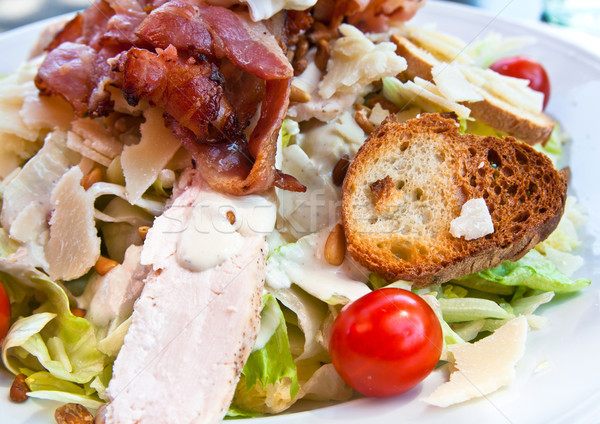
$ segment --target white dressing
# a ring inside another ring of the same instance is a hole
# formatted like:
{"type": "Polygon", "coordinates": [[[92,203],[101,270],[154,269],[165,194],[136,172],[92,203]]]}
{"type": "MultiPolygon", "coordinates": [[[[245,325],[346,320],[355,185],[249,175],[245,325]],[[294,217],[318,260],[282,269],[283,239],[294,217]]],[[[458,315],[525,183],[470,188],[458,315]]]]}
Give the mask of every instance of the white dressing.
{"type": "Polygon", "coordinates": [[[270,200],[261,196],[232,197],[214,192],[202,192],[197,201],[193,204],[190,218],[188,223],[182,231],[177,245],[176,258],[180,266],[192,271],[202,271],[215,267],[230,258],[241,253],[246,237],[256,234],[266,236],[272,232],[275,225],[276,215],[276,205],[270,200]]]}
{"type": "MultiPolygon", "coordinates": [[[[347,258],[341,266],[335,266],[328,264],[324,258],[324,247],[329,231],[325,230],[303,237],[296,243],[283,246],[268,259],[266,269],[266,284],[273,289],[278,290],[289,288],[294,283],[308,293],[317,298],[329,304],[345,304],[355,300],[370,292],[369,287],[359,279],[363,269],[347,258]]],[[[363,280],[367,279],[366,272],[363,280]]]]}

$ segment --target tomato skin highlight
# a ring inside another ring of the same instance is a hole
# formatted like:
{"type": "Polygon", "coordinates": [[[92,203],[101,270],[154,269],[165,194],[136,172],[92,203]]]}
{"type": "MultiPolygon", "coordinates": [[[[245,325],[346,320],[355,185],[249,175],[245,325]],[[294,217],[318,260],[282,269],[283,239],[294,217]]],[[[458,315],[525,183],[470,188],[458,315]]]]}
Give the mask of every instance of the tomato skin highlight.
{"type": "Polygon", "coordinates": [[[332,326],[329,349],[333,365],[342,379],[355,390],[367,396],[376,397],[388,397],[403,393],[414,387],[430,374],[439,361],[443,346],[443,336],[441,326],[434,312],[423,299],[409,291],[397,288],[384,288],[369,293],[343,308],[332,326]]]}
{"type": "Polygon", "coordinates": [[[530,80],[529,86],[534,90],[544,94],[544,98],[543,109],[545,109],[549,100],[550,94],[550,81],[546,71],[540,63],[532,59],[521,56],[500,59],[489,67],[496,72],[503,75],[518,78],[530,80]]]}
{"type": "Polygon", "coordinates": [[[4,286],[0,282],[0,341],[1,343],[8,332],[10,326],[11,312],[11,308],[9,299],[4,286]]]}

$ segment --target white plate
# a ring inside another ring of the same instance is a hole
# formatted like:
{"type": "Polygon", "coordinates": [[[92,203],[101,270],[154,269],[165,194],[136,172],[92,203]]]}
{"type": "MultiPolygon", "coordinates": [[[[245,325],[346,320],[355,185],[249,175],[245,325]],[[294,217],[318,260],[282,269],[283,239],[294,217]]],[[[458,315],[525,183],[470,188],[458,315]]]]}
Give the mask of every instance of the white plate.
{"type": "MultiPolygon", "coordinates": [[[[542,313],[550,319],[548,325],[541,330],[530,333],[525,356],[517,367],[518,377],[513,385],[486,398],[446,409],[432,408],[417,399],[429,393],[444,377],[436,372],[422,384],[404,395],[391,399],[359,399],[339,405],[293,414],[243,421],[249,424],[335,423],[464,423],[484,422],[489,423],[597,423],[600,419],[600,367],[597,362],[600,349],[600,240],[600,192],[600,141],[597,128],[597,106],[600,101],[600,58],[590,50],[567,41],[563,32],[540,24],[516,22],[494,17],[479,10],[451,4],[430,2],[418,15],[414,23],[436,22],[439,28],[468,41],[491,30],[507,35],[531,35],[538,39],[537,44],[524,50],[525,54],[534,57],[544,64],[550,75],[553,90],[548,112],[561,121],[574,139],[567,157],[573,174],[569,193],[576,196],[590,213],[584,244],[585,267],[577,274],[591,279],[594,284],[584,292],[542,308],[542,313]],[[551,368],[539,373],[534,372],[536,365],[547,360],[551,368]]],[[[53,412],[57,404],[30,399],[24,404],[13,404],[6,399],[11,376],[0,371],[0,423],[53,423],[53,412]]],[[[0,74],[9,72],[27,57],[27,51],[46,22],[42,22],[0,35],[0,74]]]]}

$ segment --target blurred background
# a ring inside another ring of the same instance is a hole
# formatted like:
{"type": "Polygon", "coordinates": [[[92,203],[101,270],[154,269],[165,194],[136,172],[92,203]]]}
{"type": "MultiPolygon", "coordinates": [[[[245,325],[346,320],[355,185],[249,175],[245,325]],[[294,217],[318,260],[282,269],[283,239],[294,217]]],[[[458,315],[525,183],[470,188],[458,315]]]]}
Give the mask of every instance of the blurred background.
{"type": "MultiPolygon", "coordinates": [[[[600,0],[446,0],[471,5],[489,10],[492,14],[532,20],[543,20],[565,25],[570,25],[600,36],[600,0]],[[544,3],[546,7],[546,13],[544,13],[544,3]]],[[[0,32],[50,17],[85,8],[90,4],[93,0],[0,0],[0,32]]]]}

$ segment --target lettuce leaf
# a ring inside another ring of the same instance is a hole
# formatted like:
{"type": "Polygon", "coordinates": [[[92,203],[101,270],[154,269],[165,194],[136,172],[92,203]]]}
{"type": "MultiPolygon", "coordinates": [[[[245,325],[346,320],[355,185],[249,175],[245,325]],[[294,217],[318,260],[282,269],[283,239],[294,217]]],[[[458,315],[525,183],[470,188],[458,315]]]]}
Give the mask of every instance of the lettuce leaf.
{"type": "Polygon", "coordinates": [[[96,390],[85,390],[82,395],[81,388],[92,381],[105,370],[109,358],[97,349],[97,342],[93,326],[88,320],[74,316],[70,311],[68,295],[60,285],[52,281],[43,273],[27,265],[0,257],[0,278],[12,293],[26,288],[31,295],[21,301],[28,304],[34,303],[38,305],[31,315],[17,320],[11,328],[2,347],[2,360],[7,369],[15,374],[23,373],[41,383],[34,385],[38,390],[31,391],[30,396],[39,398],[86,402],[89,407],[97,407],[101,401],[98,397],[90,397],[96,390]]]}
{"type": "Polygon", "coordinates": [[[295,396],[299,389],[296,366],[292,357],[290,350],[285,319],[280,307],[274,296],[270,294],[266,294],[263,298],[263,309],[261,313],[261,317],[267,314],[275,314],[279,320],[279,324],[274,333],[264,347],[251,353],[243,369],[242,373],[245,378],[247,391],[258,382],[265,386],[276,383],[285,377],[289,377],[292,381],[290,388],[290,393],[292,398],[295,396]]]}
{"type": "Polygon", "coordinates": [[[591,284],[590,280],[584,279],[573,280],[557,270],[555,265],[536,250],[532,250],[521,259],[515,262],[508,261],[495,268],[490,269],[454,280],[459,283],[470,279],[479,278],[507,286],[524,286],[531,289],[559,293],[573,292],[583,289],[591,284]]]}

